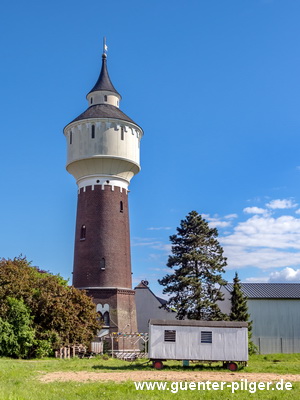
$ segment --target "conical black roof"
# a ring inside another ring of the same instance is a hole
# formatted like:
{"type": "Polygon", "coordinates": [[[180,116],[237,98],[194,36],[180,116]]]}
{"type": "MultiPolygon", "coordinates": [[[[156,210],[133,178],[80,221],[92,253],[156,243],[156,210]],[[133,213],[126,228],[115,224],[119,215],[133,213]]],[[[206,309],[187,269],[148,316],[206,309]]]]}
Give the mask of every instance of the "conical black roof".
{"type": "Polygon", "coordinates": [[[96,83],[92,89],[89,93],[96,91],[108,91],[113,92],[119,95],[120,97],[120,95],[114,87],[111,81],[107,70],[106,55],[107,54],[103,54],[102,57],[102,66],[100,74],[98,79],[96,83]]]}

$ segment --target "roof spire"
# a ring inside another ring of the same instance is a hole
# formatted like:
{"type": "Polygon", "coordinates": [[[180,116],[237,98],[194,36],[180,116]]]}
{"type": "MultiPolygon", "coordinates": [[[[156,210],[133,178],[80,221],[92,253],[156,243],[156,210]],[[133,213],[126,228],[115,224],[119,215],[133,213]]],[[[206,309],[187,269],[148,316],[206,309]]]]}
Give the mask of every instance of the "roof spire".
{"type": "Polygon", "coordinates": [[[100,75],[96,83],[92,89],[89,93],[96,91],[109,91],[115,93],[120,96],[120,95],[114,87],[110,79],[107,69],[106,58],[107,60],[107,53],[108,47],[106,43],[106,37],[104,37],[103,40],[103,47],[102,62],[102,66],[101,70],[100,75]]]}

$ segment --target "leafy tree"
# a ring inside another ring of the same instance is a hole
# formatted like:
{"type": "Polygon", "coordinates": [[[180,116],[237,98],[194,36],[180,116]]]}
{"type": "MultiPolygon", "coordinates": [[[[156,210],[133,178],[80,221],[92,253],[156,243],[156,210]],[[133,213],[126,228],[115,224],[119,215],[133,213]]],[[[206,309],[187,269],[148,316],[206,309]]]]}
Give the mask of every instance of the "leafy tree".
{"type": "Polygon", "coordinates": [[[32,326],[32,319],[28,309],[22,300],[18,300],[14,298],[8,297],[7,299],[8,311],[6,316],[6,320],[0,319],[0,354],[4,356],[17,357],[23,358],[27,356],[35,342],[35,332],[32,326]]]}
{"type": "MultiPolygon", "coordinates": [[[[3,322],[10,322],[11,310],[12,305],[8,299],[13,298],[22,301],[29,311],[32,321],[32,327],[35,331],[34,340],[30,348],[29,356],[46,355],[54,349],[60,346],[78,343],[84,344],[88,344],[92,339],[100,328],[94,303],[91,298],[86,295],[85,292],[68,286],[66,281],[59,275],[53,275],[30,265],[26,258],[20,257],[13,259],[4,259],[0,260],[0,317],[3,322]]],[[[3,326],[3,339],[8,331],[8,325],[0,323],[0,330],[3,326]]],[[[0,347],[1,345],[1,335],[0,337],[0,347]]]]}
{"type": "Polygon", "coordinates": [[[223,300],[223,295],[220,290],[220,286],[226,283],[222,278],[221,273],[224,273],[224,269],[226,265],[226,259],[223,255],[223,250],[217,239],[218,233],[216,228],[210,228],[207,222],[196,211],[192,211],[187,215],[186,219],[182,220],[176,234],[169,237],[172,243],[172,255],[169,256],[167,266],[174,271],[162,278],[159,283],[164,286],[163,293],[171,295],[166,305],[167,308],[172,308],[176,310],[178,319],[216,320],[229,319],[226,315],[221,312],[217,304],[218,301],[223,300]]]}
{"type": "Polygon", "coordinates": [[[252,321],[250,321],[250,315],[248,312],[247,298],[242,291],[240,280],[236,271],[233,281],[233,289],[231,293],[231,312],[229,316],[231,321],[243,321],[248,322],[248,346],[249,354],[253,354],[257,352],[257,348],[251,340],[252,336],[252,321]]]}

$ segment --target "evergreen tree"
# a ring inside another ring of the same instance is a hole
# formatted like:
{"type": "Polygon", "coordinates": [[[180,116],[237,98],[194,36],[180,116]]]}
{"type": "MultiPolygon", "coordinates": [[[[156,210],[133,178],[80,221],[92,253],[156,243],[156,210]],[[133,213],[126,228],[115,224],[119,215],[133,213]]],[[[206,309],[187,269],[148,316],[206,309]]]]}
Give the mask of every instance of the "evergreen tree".
{"type": "Polygon", "coordinates": [[[243,321],[248,322],[248,346],[249,354],[254,354],[257,350],[257,348],[251,340],[252,336],[252,321],[250,321],[250,315],[248,312],[247,297],[243,294],[239,277],[237,271],[233,280],[233,289],[231,293],[231,312],[229,317],[231,321],[243,321]]]}
{"type": "Polygon", "coordinates": [[[220,312],[217,302],[223,299],[223,295],[220,290],[220,286],[226,284],[221,275],[224,271],[226,264],[226,259],[223,255],[223,250],[216,238],[218,233],[216,228],[210,228],[207,222],[195,211],[191,211],[177,229],[177,234],[170,236],[172,244],[172,253],[169,257],[167,266],[174,271],[162,278],[159,283],[164,286],[163,293],[171,295],[165,307],[175,309],[178,319],[217,320],[228,319],[226,315],[220,312]]]}

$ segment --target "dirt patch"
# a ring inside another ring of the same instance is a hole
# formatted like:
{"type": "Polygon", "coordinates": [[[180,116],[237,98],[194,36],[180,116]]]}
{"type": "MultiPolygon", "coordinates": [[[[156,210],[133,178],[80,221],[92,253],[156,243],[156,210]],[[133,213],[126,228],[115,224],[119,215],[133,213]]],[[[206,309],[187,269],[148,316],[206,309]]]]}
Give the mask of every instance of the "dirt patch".
{"type": "Polygon", "coordinates": [[[224,381],[229,382],[234,381],[238,381],[242,379],[246,379],[249,381],[265,382],[270,381],[279,381],[280,379],[284,379],[284,381],[300,381],[300,375],[285,375],[266,373],[241,373],[221,372],[201,371],[197,372],[155,371],[141,371],[119,372],[109,372],[105,373],[101,372],[92,372],[80,371],[78,372],[59,372],[47,373],[39,378],[40,381],[46,383],[57,381],[75,381],[79,382],[98,381],[112,381],[116,382],[133,381],[145,381],[149,380],[158,381],[192,381],[196,382],[205,381],[224,381]]]}

